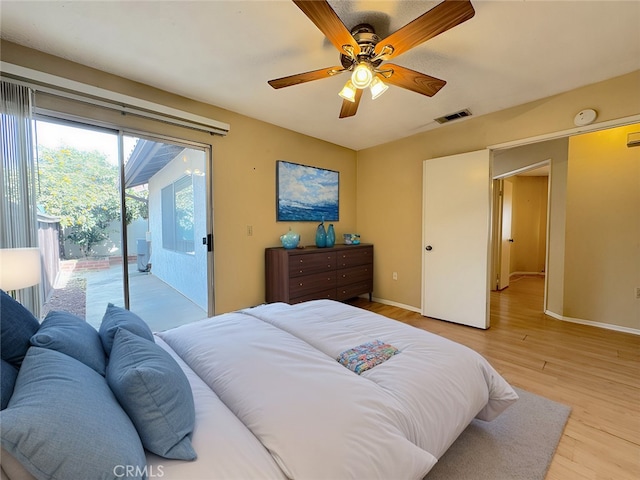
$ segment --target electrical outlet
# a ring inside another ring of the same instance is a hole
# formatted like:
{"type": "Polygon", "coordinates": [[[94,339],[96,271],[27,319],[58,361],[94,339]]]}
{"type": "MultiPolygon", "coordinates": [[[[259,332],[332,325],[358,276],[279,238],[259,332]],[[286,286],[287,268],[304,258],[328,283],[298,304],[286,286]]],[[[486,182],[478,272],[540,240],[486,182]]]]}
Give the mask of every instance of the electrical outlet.
{"type": "Polygon", "coordinates": [[[393,280],[397,280],[398,279],[398,275],[397,272],[393,272],[392,276],[393,280]]]}
{"type": "Polygon", "coordinates": [[[253,229],[252,225],[247,225],[247,236],[252,236],[253,234],[253,229]]]}

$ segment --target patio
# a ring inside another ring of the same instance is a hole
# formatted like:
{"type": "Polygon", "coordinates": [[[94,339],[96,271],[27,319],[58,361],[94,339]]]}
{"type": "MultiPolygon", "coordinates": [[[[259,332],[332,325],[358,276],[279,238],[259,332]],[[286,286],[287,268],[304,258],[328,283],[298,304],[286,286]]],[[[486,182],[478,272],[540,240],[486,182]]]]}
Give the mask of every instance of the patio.
{"type": "MultiPolygon", "coordinates": [[[[152,331],[159,331],[206,318],[206,312],[170,286],[152,274],[138,271],[136,263],[129,263],[129,270],[130,310],[138,315],[148,324],[152,331]]],[[[56,289],[63,289],[72,278],[83,278],[86,282],[86,321],[98,329],[108,303],[112,303],[118,306],[124,306],[121,265],[112,265],[107,269],[66,273],[61,275],[56,285],[56,289]]]]}

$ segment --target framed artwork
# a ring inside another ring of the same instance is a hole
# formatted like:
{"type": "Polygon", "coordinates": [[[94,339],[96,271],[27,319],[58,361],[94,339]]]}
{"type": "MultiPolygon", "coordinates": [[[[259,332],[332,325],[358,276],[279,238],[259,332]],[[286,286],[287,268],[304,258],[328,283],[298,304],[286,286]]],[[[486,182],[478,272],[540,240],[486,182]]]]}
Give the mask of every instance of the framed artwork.
{"type": "Polygon", "coordinates": [[[276,181],[277,221],[339,221],[339,172],[331,170],[281,161],[276,161],[276,181]]]}

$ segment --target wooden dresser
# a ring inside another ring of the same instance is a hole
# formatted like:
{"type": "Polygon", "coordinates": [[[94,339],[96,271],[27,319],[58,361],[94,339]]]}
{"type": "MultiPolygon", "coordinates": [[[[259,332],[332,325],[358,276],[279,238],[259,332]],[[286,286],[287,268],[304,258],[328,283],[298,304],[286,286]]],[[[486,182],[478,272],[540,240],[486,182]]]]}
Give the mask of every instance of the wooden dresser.
{"type": "Polygon", "coordinates": [[[267,248],[265,252],[266,292],[266,302],[284,302],[292,304],[315,299],[326,299],[345,300],[366,293],[371,297],[373,286],[373,244],[360,244],[358,245],[336,245],[330,248],[305,247],[301,249],[267,248]]]}

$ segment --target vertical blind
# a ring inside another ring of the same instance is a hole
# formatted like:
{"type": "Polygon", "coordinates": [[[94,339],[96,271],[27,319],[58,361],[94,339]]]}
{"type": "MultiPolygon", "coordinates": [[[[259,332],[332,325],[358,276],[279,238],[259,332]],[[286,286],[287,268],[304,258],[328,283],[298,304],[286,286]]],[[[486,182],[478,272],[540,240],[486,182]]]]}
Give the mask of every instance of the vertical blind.
{"type": "MultiPolygon", "coordinates": [[[[0,85],[0,142],[1,146],[0,171],[1,184],[0,205],[0,248],[37,247],[36,177],[36,170],[33,139],[32,106],[33,93],[30,88],[2,81],[0,85]]],[[[40,308],[39,287],[32,287],[16,292],[17,300],[37,316],[40,308]]]]}

